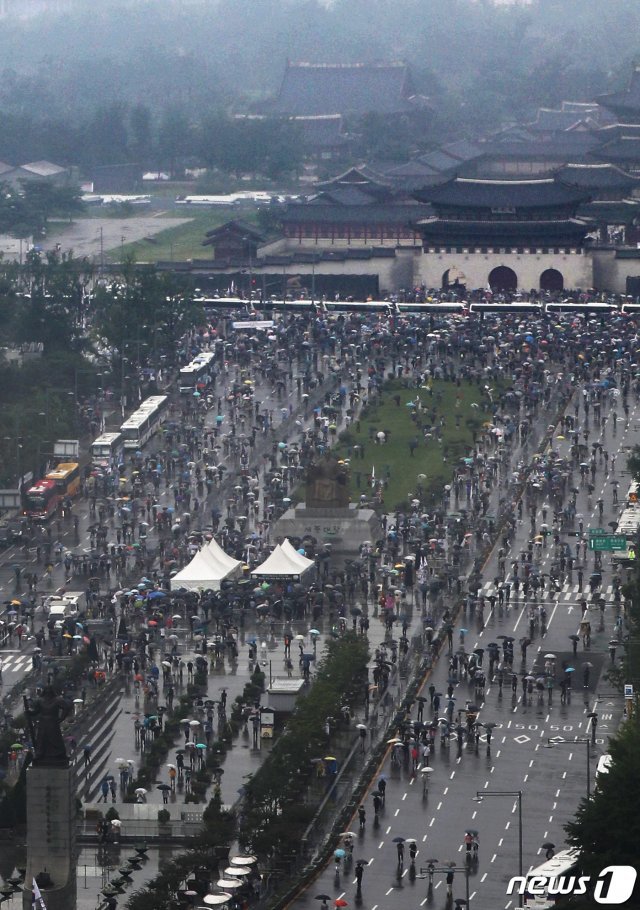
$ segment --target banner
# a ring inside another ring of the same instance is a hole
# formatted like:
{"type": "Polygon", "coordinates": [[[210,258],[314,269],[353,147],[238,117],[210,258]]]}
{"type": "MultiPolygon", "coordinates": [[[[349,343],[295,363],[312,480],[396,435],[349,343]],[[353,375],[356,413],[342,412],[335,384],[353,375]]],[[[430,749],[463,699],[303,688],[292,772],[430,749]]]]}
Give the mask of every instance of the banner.
{"type": "Polygon", "coordinates": [[[46,905],[36,881],[34,876],[32,883],[32,910],[47,910],[46,905]]]}

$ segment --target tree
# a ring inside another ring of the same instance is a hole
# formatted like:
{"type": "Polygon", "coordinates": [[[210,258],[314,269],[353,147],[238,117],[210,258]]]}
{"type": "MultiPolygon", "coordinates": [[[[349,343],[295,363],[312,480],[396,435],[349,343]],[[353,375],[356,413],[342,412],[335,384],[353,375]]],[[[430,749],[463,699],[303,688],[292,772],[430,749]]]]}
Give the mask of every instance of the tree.
{"type": "Polygon", "coordinates": [[[192,152],[193,130],[191,122],[182,108],[172,107],[165,110],[158,132],[158,153],[159,159],[164,167],[168,167],[169,171],[172,176],[178,172],[178,163],[192,152]]]}
{"type": "MultiPolygon", "coordinates": [[[[628,720],[617,735],[610,739],[609,746],[612,761],[608,772],[599,778],[597,786],[591,800],[583,799],[573,820],[565,826],[570,844],[580,850],[580,866],[583,873],[595,879],[606,866],[627,864],[637,868],[637,847],[640,837],[640,776],[637,771],[640,751],[640,726],[636,717],[628,720]]],[[[640,899],[640,882],[637,882],[633,897],[628,905],[637,906],[640,899]]]]}
{"type": "Polygon", "coordinates": [[[153,144],[152,119],[150,110],[145,104],[139,103],[132,108],[129,117],[129,123],[131,136],[129,145],[132,159],[137,162],[144,163],[151,161],[154,149],[153,144]]]}
{"type": "Polygon", "coordinates": [[[96,292],[94,305],[93,331],[95,339],[112,351],[118,361],[125,356],[140,363],[145,362],[150,351],[154,349],[168,350],[173,357],[175,353],[175,341],[189,329],[203,322],[204,317],[202,308],[194,302],[189,288],[171,273],[160,273],[152,268],[136,269],[133,261],[125,265],[123,283],[99,287],[96,292]]]}

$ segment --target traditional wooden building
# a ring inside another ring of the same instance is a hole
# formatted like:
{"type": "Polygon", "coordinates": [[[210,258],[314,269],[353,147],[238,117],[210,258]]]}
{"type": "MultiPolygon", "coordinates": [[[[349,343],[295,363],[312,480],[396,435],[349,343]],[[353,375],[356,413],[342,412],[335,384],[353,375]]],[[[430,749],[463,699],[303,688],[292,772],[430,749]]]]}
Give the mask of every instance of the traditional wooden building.
{"type": "Polygon", "coordinates": [[[265,106],[265,113],[304,117],[336,114],[362,116],[371,113],[392,117],[422,115],[430,110],[429,102],[425,97],[416,93],[409,67],[402,63],[379,64],[296,63],[288,63],[277,96],[265,106]]]}
{"type": "Polygon", "coordinates": [[[420,246],[421,238],[413,225],[428,209],[409,192],[396,190],[384,177],[370,170],[351,169],[345,173],[320,187],[316,193],[297,203],[292,203],[279,215],[285,241],[278,249],[312,248],[325,247],[420,246]]]}
{"type": "Polygon", "coordinates": [[[264,236],[253,227],[239,220],[231,220],[207,232],[202,246],[209,246],[213,248],[213,258],[218,261],[227,260],[238,260],[244,262],[249,262],[256,258],[259,245],[264,242],[264,236]]]}
{"type": "Polygon", "coordinates": [[[431,204],[435,214],[418,222],[416,226],[422,234],[424,254],[420,261],[420,279],[429,287],[440,287],[455,283],[474,288],[490,285],[494,290],[515,290],[519,288],[539,288],[546,290],[590,286],[591,269],[585,253],[585,239],[591,225],[577,217],[578,206],[588,201],[590,195],[583,188],[568,186],[553,178],[540,178],[528,180],[496,180],[456,178],[440,185],[427,188],[416,194],[419,200],[431,204]]]}

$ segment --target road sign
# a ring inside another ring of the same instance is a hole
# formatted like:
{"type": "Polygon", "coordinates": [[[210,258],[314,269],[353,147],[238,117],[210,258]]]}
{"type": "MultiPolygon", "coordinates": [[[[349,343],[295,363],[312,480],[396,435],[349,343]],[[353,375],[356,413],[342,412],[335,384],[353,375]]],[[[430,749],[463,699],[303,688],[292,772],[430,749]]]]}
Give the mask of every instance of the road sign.
{"type": "Polygon", "coordinates": [[[609,536],[610,532],[603,528],[589,528],[588,531],[590,537],[603,536],[609,536]]]}
{"type": "Polygon", "coordinates": [[[624,694],[625,698],[633,698],[634,694],[634,689],[632,684],[625,684],[624,687],[624,694]]]}
{"type": "Polygon", "coordinates": [[[598,536],[592,537],[589,541],[589,549],[593,551],[619,551],[627,549],[627,539],[622,535],[611,535],[607,536],[598,536]]]}

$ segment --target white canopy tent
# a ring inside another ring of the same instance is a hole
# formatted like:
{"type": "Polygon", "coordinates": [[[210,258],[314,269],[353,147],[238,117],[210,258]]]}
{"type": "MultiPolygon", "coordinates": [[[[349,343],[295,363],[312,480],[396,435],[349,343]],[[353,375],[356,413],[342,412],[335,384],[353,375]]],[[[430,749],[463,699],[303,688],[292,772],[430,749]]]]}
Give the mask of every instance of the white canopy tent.
{"type": "Polygon", "coordinates": [[[200,550],[186,566],[171,579],[171,585],[172,591],[181,588],[191,591],[204,590],[208,589],[219,590],[221,582],[226,579],[239,574],[242,562],[227,555],[213,538],[207,545],[200,550]]]}
{"type": "Polygon", "coordinates": [[[301,576],[315,565],[314,561],[297,552],[288,539],[285,539],[282,544],[278,544],[264,562],[251,572],[252,577],[293,578],[297,578],[301,576]]]}

